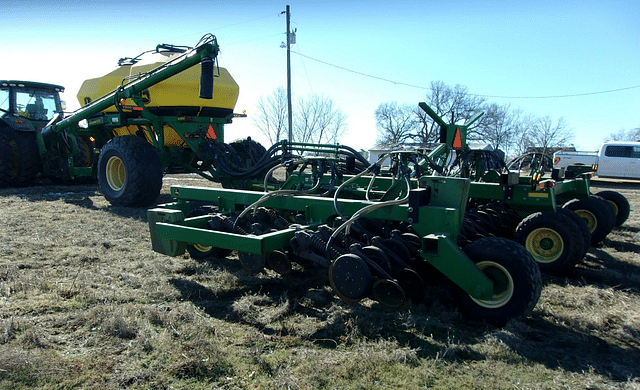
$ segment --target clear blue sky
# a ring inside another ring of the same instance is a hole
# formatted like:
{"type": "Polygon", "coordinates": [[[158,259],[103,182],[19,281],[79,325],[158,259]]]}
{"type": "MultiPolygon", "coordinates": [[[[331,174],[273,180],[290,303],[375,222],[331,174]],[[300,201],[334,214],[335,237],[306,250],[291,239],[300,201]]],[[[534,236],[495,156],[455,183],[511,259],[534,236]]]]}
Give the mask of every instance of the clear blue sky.
{"type": "MultiPolygon", "coordinates": [[[[286,85],[286,50],[279,47],[285,39],[285,16],[280,14],[290,3],[292,27],[297,29],[297,44],[291,47],[293,95],[325,94],[348,116],[349,132],[340,142],[356,148],[369,149],[376,140],[374,111],[382,102],[416,104],[424,99],[431,81],[465,85],[472,94],[513,98],[487,97],[488,101],[508,105],[538,116],[563,117],[575,134],[574,145],[582,150],[595,150],[609,133],[640,127],[640,7],[636,0],[500,1],[293,1],[279,3],[263,1],[104,1],[83,0],[33,1],[0,0],[0,78],[33,80],[64,84],[69,108],[77,109],[76,93],[84,79],[97,77],[114,69],[119,58],[136,55],[161,43],[193,45],[206,33],[215,34],[221,47],[220,65],[227,68],[241,87],[236,111],[246,110],[249,116],[256,112],[256,100],[286,85]],[[350,72],[313,60],[308,57],[354,71],[350,72]],[[617,92],[595,94],[591,93],[625,88],[617,92]],[[365,75],[396,81],[391,83],[365,75]],[[569,95],[579,96],[540,98],[569,95]]],[[[250,118],[236,120],[226,130],[228,140],[250,135],[266,143],[253,128],[250,118]]]]}

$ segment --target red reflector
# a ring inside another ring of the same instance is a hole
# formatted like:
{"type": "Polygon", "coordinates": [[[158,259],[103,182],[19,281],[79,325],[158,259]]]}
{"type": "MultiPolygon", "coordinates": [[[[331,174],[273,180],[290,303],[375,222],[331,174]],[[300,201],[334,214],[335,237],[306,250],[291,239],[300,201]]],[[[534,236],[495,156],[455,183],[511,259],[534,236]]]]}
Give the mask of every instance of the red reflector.
{"type": "Polygon", "coordinates": [[[462,144],[460,131],[459,127],[456,131],[452,147],[455,149],[460,149],[462,148],[462,144]]]}
{"type": "Polygon", "coordinates": [[[212,125],[209,125],[207,129],[206,138],[208,138],[212,140],[217,140],[218,137],[212,125]]]}

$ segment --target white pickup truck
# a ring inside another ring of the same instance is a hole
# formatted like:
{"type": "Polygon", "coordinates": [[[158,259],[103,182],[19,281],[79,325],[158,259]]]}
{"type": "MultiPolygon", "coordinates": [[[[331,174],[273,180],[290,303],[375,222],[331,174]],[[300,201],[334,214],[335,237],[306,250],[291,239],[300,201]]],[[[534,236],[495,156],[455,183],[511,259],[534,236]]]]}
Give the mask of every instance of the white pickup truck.
{"type": "Polygon", "coordinates": [[[616,141],[603,143],[599,150],[595,152],[579,152],[559,151],[554,154],[554,168],[565,168],[570,165],[576,165],[597,166],[596,174],[601,177],[622,178],[640,179],[640,142],[634,142],[616,141]]]}

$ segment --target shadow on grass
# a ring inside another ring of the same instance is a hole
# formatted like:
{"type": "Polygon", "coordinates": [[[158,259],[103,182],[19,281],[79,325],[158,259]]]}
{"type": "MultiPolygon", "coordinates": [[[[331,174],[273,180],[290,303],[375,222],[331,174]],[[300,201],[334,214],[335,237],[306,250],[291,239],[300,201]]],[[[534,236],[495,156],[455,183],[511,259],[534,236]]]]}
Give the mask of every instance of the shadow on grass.
{"type": "Polygon", "coordinates": [[[593,370],[602,375],[617,381],[624,381],[640,375],[640,350],[637,346],[617,339],[617,345],[598,337],[579,330],[574,327],[564,319],[546,316],[535,316],[527,321],[527,334],[520,334],[516,337],[505,336],[500,339],[528,360],[540,363],[551,369],[561,369],[577,373],[587,372],[593,370]]]}
{"type": "MultiPolygon", "coordinates": [[[[555,283],[561,285],[565,284],[580,285],[590,285],[627,291],[631,292],[640,293],[640,286],[638,282],[640,279],[640,266],[636,264],[622,260],[613,256],[601,248],[595,248],[591,247],[586,257],[564,278],[549,278],[555,283]]],[[[636,253],[640,248],[638,245],[629,243],[619,243],[616,249],[620,251],[636,253]],[[627,248],[630,250],[623,250],[627,248]]],[[[609,246],[614,246],[609,243],[609,246]]]]}
{"type": "MultiPolygon", "coordinates": [[[[580,374],[591,371],[620,382],[640,375],[640,348],[628,339],[605,339],[590,334],[578,324],[567,323],[567,319],[546,315],[536,314],[524,320],[514,320],[503,329],[467,320],[457,312],[456,305],[446,285],[426,288],[426,300],[420,304],[408,303],[404,308],[397,310],[387,308],[377,303],[346,305],[323,289],[327,279],[310,276],[308,272],[299,271],[288,277],[264,277],[251,281],[247,273],[231,260],[227,259],[230,263],[212,266],[228,270],[242,279],[239,287],[217,292],[197,281],[176,277],[169,281],[179,291],[183,299],[190,301],[214,318],[251,326],[264,335],[276,337],[283,336],[282,329],[268,321],[255,320],[286,296],[288,306],[284,317],[274,322],[295,321],[300,315],[313,318],[317,325],[316,330],[301,337],[321,348],[333,349],[340,345],[348,348],[350,342],[360,340],[396,340],[399,346],[413,348],[418,359],[437,359],[459,362],[494,359],[477,346],[487,342],[488,337],[496,338],[516,354],[514,358],[542,364],[550,369],[560,369],[580,374]],[[270,297],[263,305],[252,306],[253,315],[239,314],[234,307],[240,300],[255,294],[270,297]],[[327,295],[308,303],[310,291],[320,291],[327,295]]],[[[631,339],[637,330],[629,329],[631,339]]]]}
{"type": "MultiPolygon", "coordinates": [[[[262,321],[253,319],[240,311],[234,309],[234,304],[245,297],[252,295],[262,295],[270,298],[264,302],[265,308],[272,307],[283,301],[289,301],[287,313],[298,313],[321,320],[327,319],[325,311],[335,299],[327,292],[322,289],[326,284],[320,272],[310,277],[308,272],[296,270],[284,277],[254,277],[240,267],[238,260],[224,259],[223,264],[210,262],[205,264],[209,271],[213,269],[227,270],[238,277],[240,286],[223,290],[214,290],[196,281],[185,278],[173,278],[169,281],[180,293],[183,299],[188,300],[214,318],[241,323],[255,327],[265,334],[275,334],[276,330],[270,321],[262,321]],[[312,301],[320,306],[313,307],[300,303],[304,301],[312,301]]],[[[182,271],[190,276],[200,272],[200,270],[193,269],[182,271]]],[[[259,305],[255,309],[260,310],[263,308],[259,305]]]]}

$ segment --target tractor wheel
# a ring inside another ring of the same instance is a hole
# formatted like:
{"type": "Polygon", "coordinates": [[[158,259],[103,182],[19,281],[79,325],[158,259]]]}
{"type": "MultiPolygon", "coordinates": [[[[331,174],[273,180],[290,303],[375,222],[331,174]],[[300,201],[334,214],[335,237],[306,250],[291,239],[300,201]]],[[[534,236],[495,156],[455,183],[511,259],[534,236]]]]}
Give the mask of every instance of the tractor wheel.
{"type": "Polygon", "coordinates": [[[143,138],[135,136],[122,136],[111,139],[101,150],[98,162],[98,176],[99,186],[106,199],[112,204],[118,206],[134,207],[147,206],[153,203],[159,195],[162,184],[162,168],[159,156],[154,147],[143,138]]]}
{"type": "MultiPolygon", "coordinates": [[[[192,258],[197,259],[204,259],[209,257],[224,258],[228,256],[232,251],[228,249],[219,248],[204,244],[190,244],[186,246],[186,248],[192,258]]],[[[201,216],[209,214],[216,210],[210,206],[203,206],[197,208],[190,213],[187,218],[201,216]]]]}
{"type": "Polygon", "coordinates": [[[614,191],[601,191],[595,195],[603,198],[613,207],[616,217],[615,227],[619,227],[626,221],[629,216],[630,212],[630,206],[629,202],[625,196],[618,192],[614,191]]]}
{"type": "Polygon", "coordinates": [[[80,152],[73,156],[74,166],[77,167],[90,167],[93,161],[92,148],[90,144],[90,141],[80,136],[75,136],[76,141],[80,150],[80,152]]]}
{"type": "Polygon", "coordinates": [[[586,222],[591,234],[591,244],[594,245],[605,239],[605,238],[613,228],[615,220],[612,218],[613,212],[608,203],[601,198],[593,197],[586,197],[588,198],[574,199],[567,202],[562,207],[572,210],[586,222]]]}
{"type": "Polygon", "coordinates": [[[458,298],[461,312],[472,319],[485,321],[498,326],[503,326],[511,319],[525,316],[531,313],[538,301],[542,288],[542,280],[539,268],[532,256],[520,244],[508,239],[496,237],[489,237],[479,239],[467,245],[463,250],[484,274],[494,282],[494,293],[492,298],[488,300],[474,299],[461,289],[458,290],[458,298]]]}
{"type": "Polygon", "coordinates": [[[585,221],[577,215],[574,211],[567,208],[558,207],[557,210],[558,213],[566,216],[573,221],[581,235],[574,236],[577,238],[582,237],[582,250],[580,251],[581,255],[577,258],[577,262],[581,261],[587,253],[591,244],[591,233],[585,221]]]}
{"type": "MultiPolygon", "coordinates": [[[[79,136],[75,136],[77,144],[80,150],[80,152],[76,154],[72,157],[73,159],[74,167],[81,167],[85,168],[87,167],[91,167],[93,163],[93,148],[90,140],[85,137],[79,136]]],[[[84,176],[82,177],[77,177],[74,179],[77,183],[86,184],[93,184],[97,183],[97,178],[90,176],[84,176]]]]}
{"type": "Polygon", "coordinates": [[[16,180],[16,186],[24,186],[31,185],[39,173],[42,173],[42,167],[39,150],[36,141],[36,134],[33,132],[23,132],[15,132],[15,138],[19,154],[19,163],[18,176],[16,180]]]}
{"type": "Polygon", "coordinates": [[[516,228],[513,239],[524,247],[533,257],[538,264],[541,272],[549,274],[559,274],[577,262],[583,248],[582,237],[575,236],[576,227],[568,217],[551,212],[540,212],[529,215],[516,228]]]}
{"type": "Polygon", "coordinates": [[[242,140],[237,140],[230,143],[230,145],[237,154],[238,162],[241,167],[248,169],[254,166],[266,153],[266,149],[259,143],[252,140],[249,136],[249,138],[242,140]]]}
{"type": "Polygon", "coordinates": [[[19,172],[19,159],[18,146],[15,137],[15,133],[11,130],[4,127],[0,127],[0,187],[7,187],[14,184],[19,172]]]}

